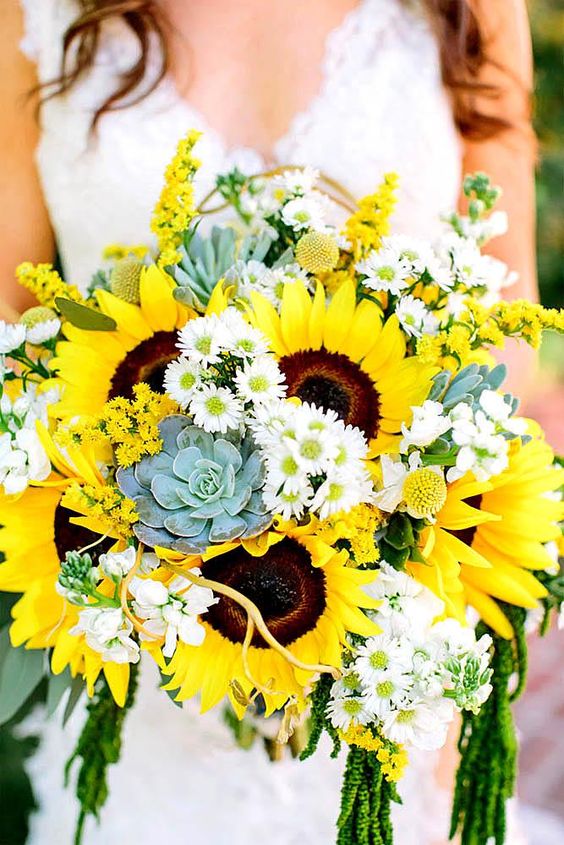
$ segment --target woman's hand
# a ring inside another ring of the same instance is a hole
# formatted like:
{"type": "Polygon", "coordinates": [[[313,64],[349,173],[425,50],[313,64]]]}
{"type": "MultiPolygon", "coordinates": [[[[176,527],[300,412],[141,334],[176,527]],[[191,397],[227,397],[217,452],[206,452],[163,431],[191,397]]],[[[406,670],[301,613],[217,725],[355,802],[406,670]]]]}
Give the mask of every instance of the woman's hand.
{"type": "Polygon", "coordinates": [[[39,132],[37,117],[38,94],[31,94],[38,84],[33,65],[21,53],[19,44],[24,32],[19,0],[3,0],[0,6],[0,28],[3,34],[0,56],[0,229],[1,237],[0,260],[0,318],[9,319],[32,303],[28,293],[16,283],[14,271],[17,265],[24,260],[36,262],[53,260],[54,241],[37,173],[34,158],[39,132]]]}

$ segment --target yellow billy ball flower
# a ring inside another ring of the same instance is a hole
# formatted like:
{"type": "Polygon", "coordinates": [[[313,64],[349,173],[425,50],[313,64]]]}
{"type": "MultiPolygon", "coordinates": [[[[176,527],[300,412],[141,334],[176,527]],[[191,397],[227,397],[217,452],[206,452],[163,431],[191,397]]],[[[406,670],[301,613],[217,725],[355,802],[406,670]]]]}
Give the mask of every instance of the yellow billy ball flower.
{"type": "Polygon", "coordinates": [[[28,309],[20,316],[20,322],[28,328],[32,328],[41,323],[55,319],[59,319],[57,313],[52,309],[48,307],[39,305],[28,309]]]}
{"type": "Polygon", "coordinates": [[[408,474],[404,482],[402,493],[408,512],[422,516],[433,515],[439,512],[445,504],[447,496],[447,488],[443,477],[431,468],[420,468],[408,474]]]}
{"type": "Polygon", "coordinates": [[[308,272],[314,274],[333,270],[337,265],[339,258],[339,249],[334,238],[329,234],[312,231],[302,236],[296,247],[295,257],[299,265],[308,272]]]}
{"type": "Polygon", "coordinates": [[[136,305],[140,303],[140,283],[141,273],[144,265],[136,258],[132,257],[127,257],[119,260],[116,264],[112,271],[110,279],[110,288],[112,293],[120,299],[128,303],[136,305]]]}

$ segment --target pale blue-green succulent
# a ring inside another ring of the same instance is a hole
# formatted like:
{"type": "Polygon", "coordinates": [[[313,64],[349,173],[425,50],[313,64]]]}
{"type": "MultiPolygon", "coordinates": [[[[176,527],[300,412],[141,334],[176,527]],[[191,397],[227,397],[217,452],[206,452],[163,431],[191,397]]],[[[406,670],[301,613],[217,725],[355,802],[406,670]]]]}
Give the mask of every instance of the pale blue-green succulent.
{"type": "Polygon", "coordinates": [[[272,519],[264,504],[261,489],[265,474],[264,461],[252,438],[209,434],[192,425],[187,416],[171,415],[158,424],[164,448],[157,455],[144,458],[132,467],[118,470],[117,481],[123,493],[134,501],[140,521],[132,527],[137,538],[146,545],[163,547],[187,554],[202,554],[210,544],[254,537],[269,527],[272,519]]]}

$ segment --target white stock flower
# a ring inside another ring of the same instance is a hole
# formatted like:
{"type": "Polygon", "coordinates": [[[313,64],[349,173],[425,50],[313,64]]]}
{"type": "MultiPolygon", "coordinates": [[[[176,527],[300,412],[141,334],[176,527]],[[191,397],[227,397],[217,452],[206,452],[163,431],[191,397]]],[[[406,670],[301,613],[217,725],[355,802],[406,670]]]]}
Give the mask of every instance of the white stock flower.
{"type": "Polygon", "coordinates": [[[456,465],[447,471],[447,481],[453,481],[472,470],[477,480],[482,481],[488,480],[492,476],[500,474],[508,465],[508,454],[509,446],[507,440],[500,434],[496,434],[496,424],[486,416],[482,410],[478,410],[475,414],[469,406],[464,403],[460,403],[451,410],[449,415],[453,424],[452,429],[452,438],[455,444],[460,447],[456,460],[456,465]]]}
{"type": "Polygon", "coordinates": [[[100,555],[99,560],[100,567],[105,575],[111,579],[118,580],[124,577],[131,570],[135,563],[136,557],[136,549],[132,546],[128,546],[124,551],[118,552],[110,552],[100,555]]]}
{"type": "Polygon", "coordinates": [[[238,429],[243,419],[243,407],[241,401],[226,387],[217,387],[214,383],[201,385],[190,401],[189,410],[194,418],[194,424],[208,432],[218,432],[225,433],[229,430],[238,429]]]}
{"type": "Polygon", "coordinates": [[[139,659],[139,646],[130,636],[133,630],[132,623],[125,617],[121,608],[105,608],[89,607],[79,612],[77,624],[68,632],[72,635],[79,636],[83,633],[88,646],[101,654],[103,662],[126,663],[137,663],[139,659]]]}
{"type": "Polygon", "coordinates": [[[479,403],[486,414],[492,420],[499,426],[512,433],[522,435],[526,433],[527,425],[525,419],[515,418],[512,417],[512,407],[510,402],[505,400],[504,396],[497,392],[487,389],[481,392],[479,403]]]}
{"type": "MultiPolygon", "coordinates": [[[[210,589],[196,585],[182,577],[177,577],[167,586],[160,582],[149,579],[134,578],[130,586],[130,591],[134,597],[133,607],[135,612],[144,622],[144,627],[155,636],[164,637],[163,656],[172,657],[176,649],[178,641],[194,646],[201,645],[205,637],[205,629],[201,624],[198,617],[206,612],[210,607],[218,602],[210,589]]],[[[191,570],[198,575],[200,570],[191,570]]],[[[141,633],[142,639],[147,637],[141,633]]]]}
{"type": "Polygon", "coordinates": [[[425,305],[422,300],[416,298],[410,294],[400,298],[396,305],[396,314],[404,331],[409,335],[418,338],[425,334],[436,334],[438,327],[438,320],[425,305]]]}
{"type": "Polygon", "coordinates": [[[357,263],[356,270],[366,277],[362,283],[367,287],[376,291],[384,291],[398,296],[408,285],[408,280],[413,272],[412,266],[402,255],[398,250],[388,246],[378,251],[372,251],[367,258],[357,263]]]}
{"type": "Polygon", "coordinates": [[[412,445],[420,448],[430,445],[440,436],[450,430],[452,424],[448,416],[444,414],[442,403],[429,400],[425,400],[422,406],[412,406],[413,415],[412,422],[409,427],[402,423],[402,429],[403,437],[400,443],[400,451],[406,453],[412,445]]]}
{"type": "Polygon", "coordinates": [[[0,319],[0,354],[7,354],[14,351],[22,345],[26,339],[26,328],[23,324],[17,323],[8,323],[0,319]]]}
{"type": "Polygon", "coordinates": [[[371,615],[380,627],[397,637],[402,637],[410,634],[420,640],[433,621],[444,613],[444,603],[430,590],[405,573],[395,569],[382,560],[377,578],[364,588],[368,595],[380,601],[380,606],[371,615]]]}

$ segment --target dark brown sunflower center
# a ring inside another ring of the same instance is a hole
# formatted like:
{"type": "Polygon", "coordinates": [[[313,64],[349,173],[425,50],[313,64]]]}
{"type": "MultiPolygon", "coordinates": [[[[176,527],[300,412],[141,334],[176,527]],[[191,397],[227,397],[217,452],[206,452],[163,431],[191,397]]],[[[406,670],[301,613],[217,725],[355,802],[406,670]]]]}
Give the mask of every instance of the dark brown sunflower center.
{"type": "Polygon", "coordinates": [[[152,390],[159,393],[163,392],[163,382],[166,368],[169,362],[178,357],[179,353],[176,343],[178,338],[177,332],[160,331],[140,343],[128,352],[117,368],[111,382],[109,398],[113,398],[117,396],[132,398],[132,389],[135,384],[141,382],[147,383],[152,390]]]}
{"type": "Polygon", "coordinates": [[[316,350],[303,350],[281,358],[279,365],[286,378],[289,396],[297,396],[303,401],[312,403],[319,407],[334,410],[344,422],[359,427],[369,440],[378,434],[380,415],[379,396],[371,379],[358,365],[347,356],[321,348],[316,350]]]}
{"type": "MultiPolygon", "coordinates": [[[[271,548],[264,556],[256,557],[249,554],[241,547],[204,563],[202,567],[203,575],[236,589],[256,604],[267,626],[275,638],[284,646],[289,645],[314,628],[326,607],[325,576],[322,569],[313,567],[310,556],[306,549],[294,540],[287,538],[271,548]]],[[[226,597],[220,597],[219,603],[211,607],[205,617],[206,621],[225,638],[235,643],[243,643],[247,627],[247,617],[245,612],[237,603],[226,597]]],[[[267,644],[256,631],[251,644],[259,648],[266,648],[267,644]]]]}
{"type": "MultiPolygon", "coordinates": [[[[59,560],[63,561],[67,551],[75,551],[89,545],[99,539],[99,535],[84,527],[70,522],[70,518],[74,516],[73,513],[59,504],[56,508],[54,518],[54,541],[59,560]]],[[[108,551],[114,541],[108,537],[88,552],[93,556],[108,551]]]]}
{"type": "MultiPolygon", "coordinates": [[[[450,532],[467,545],[471,546],[477,529],[476,525],[471,527],[459,530],[455,530],[450,532]]],[[[473,508],[480,509],[482,501],[482,495],[476,495],[464,500],[466,504],[473,508]]]]}

